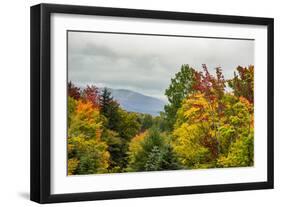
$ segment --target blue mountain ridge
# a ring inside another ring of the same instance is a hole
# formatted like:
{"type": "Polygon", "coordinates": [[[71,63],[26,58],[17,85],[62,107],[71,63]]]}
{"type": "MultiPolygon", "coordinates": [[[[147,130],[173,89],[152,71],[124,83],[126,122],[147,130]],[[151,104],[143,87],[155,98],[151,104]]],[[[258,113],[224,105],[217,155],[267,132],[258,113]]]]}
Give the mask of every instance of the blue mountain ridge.
{"type": "Polygon", "coordinates": [[[164,110],[164,106],[166,103],[160,99],[142,94],[137,92],[125,89],[116,89],[108,88],[112,94],[113,98],[119,103],[121,107],[127,111],[134,112],[144,113],[149,114],[153,116],[156,116],[160,114],[161,113],[159,112],[164,110]]]}

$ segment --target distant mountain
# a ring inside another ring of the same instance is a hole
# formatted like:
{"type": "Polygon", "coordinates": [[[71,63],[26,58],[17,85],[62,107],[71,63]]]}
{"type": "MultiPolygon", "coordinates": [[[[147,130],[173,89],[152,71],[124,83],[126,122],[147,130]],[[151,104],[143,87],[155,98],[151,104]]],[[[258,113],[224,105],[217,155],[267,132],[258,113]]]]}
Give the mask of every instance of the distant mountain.
{"type": "Polygon", "coordinates": [[[111,91],[112,95],[116,101],[120,104],[121,107],[128,111],[135,112],[150,114],[154,116],[159,115],[160,111],[163,111],[164,109],[165,102],[157,98],[149,96],[144,95],[140,93],[125,89],[108,89],[111,91]]]}

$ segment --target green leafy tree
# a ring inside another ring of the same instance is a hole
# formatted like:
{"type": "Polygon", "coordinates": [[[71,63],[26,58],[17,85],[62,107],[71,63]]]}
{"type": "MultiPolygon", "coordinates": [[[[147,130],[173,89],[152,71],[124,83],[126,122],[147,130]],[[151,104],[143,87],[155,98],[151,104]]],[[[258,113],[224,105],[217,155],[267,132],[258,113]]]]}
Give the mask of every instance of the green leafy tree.
{"type": "Polygon", "coordinates": [[[154,121],[152,115],[148,114],[142,114],[144,115],[139,115],[140,119],[141,127],[141,131],[144,131],[150,128],[151,128],[154,123],[154,121]]]}
{"type": "Polygon", "coordinates": [[[172,129],[176,119],[176,114],[178,109],[181,107],[182,101],[193,89],[194,75],[194,69],[192,68],[188,65],[183,65],[182,64],[181,69],[178,73],[176,73],[174,78],[171,79],[171,82],[168,88],[166,89],[165,94],[168,98],[169,104],[165,105],[165,112],[167,124],[168,129],[172,129]]]}
{"type": "Polygon", "coordinates": [[[240,167],[253,166],[254,162],[254,134],[252,130],[249,134],[244,134],[239,136],[230,146],[230,148],[227,154],[222,156],[218,159],[218,166],[221,167],[235,167],[239,166],[240,167]]]}
{"type": "Polygon", "coordinates": [[[87,174],[104,173],[108,172],[109,163],[109,159],[110,155],[107,150],[107,146],[105,142],[103,142],[98,139],[89,139],[82,135],[78,136],[72,137],[69,137],[68,142],[68,147],[69,147],[68,151],[69,161],[73,160],[77,160],[78,164],[76,165],[76,169],[72,169],[72,173],[70,174],[87,174]],[[73,155],[73,157],[70,156],[73,155]]]}
{"type": "Polygon", "coordinates": [[[162,132],[167,132],[167,129],[169,129],[169,124],[166,119],[167,117],[166,118],[166,113],[164,112],[160,112],[160,115],[153,118],[153,126],[154,126],[160,130],[162,132]]]}
{"type": "Polygon", "coordinates": [[[69,96],[68,95],[67,110],[67,122],[68,128],[71,124],[71,119],[76,109],[76,105],[77,101],[73,98],[69,96]]]}
{"type": "Polygon", "coordinates": [[[138,116],[137,113],[131,112],[127,112],[124,110],[120,108],[118,109],[119,121],[117,124],[117,131],[121,137],[127,140],[128,141],[134,137],[140,131],[141,125],[138,120],[138,116]]]}

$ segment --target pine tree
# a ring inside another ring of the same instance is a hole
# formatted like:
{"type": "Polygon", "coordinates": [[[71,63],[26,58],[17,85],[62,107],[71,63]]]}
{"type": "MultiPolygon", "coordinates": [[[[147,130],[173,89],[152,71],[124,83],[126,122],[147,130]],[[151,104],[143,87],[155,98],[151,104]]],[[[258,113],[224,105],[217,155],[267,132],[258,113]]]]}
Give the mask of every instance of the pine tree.
{"type": "Polygon", "coordinates": [[[110,115],[110,105],[113,101],[113,97],[112,97],[111,93],[108,88],[104,88],[101,93],[100,98],[100,102],[101,112],[104,116],[108,118],[110,115]]]}
{"type": "Polygon", "coordinates": [[[104,88],[101,93],[100,95],[100,99],[99,101],[101,114],[105,116],[106,117],[108,121],[107,126],[108,129],[113,130],[117,130],[118,128],[118,124],[120,120],[120,117],[118,112],[119,108],[119,104],[114,100],[109,89],[105,88],[104,88]]]}

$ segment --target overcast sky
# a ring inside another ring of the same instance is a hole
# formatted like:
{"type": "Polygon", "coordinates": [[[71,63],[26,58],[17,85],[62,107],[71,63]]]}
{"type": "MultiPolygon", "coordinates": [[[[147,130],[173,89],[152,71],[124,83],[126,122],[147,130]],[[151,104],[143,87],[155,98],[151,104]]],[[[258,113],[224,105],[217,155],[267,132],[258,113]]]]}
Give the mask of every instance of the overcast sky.
{"type": "Polygon", "coordinates": [[[238,65],[247,66],[254,63],[254,40],[238,40],[203,38],[179,37],[115,34],[80,32],[68,32],[68,80],[80,86],[84,86],[88,84],[93,84],[99,87],[107,87],[117,89],[127,89],[136,91],[146,95],[157,97],[165,100],[164,90],[169,86],[171,78],[179,71],[182,64],[188,64],[196,69],[201,69],[203,64],[207,64],[209,70],[213,73],[216,67],[221,66],[226,79],[233,77],[234,70],[238,65]]]}

